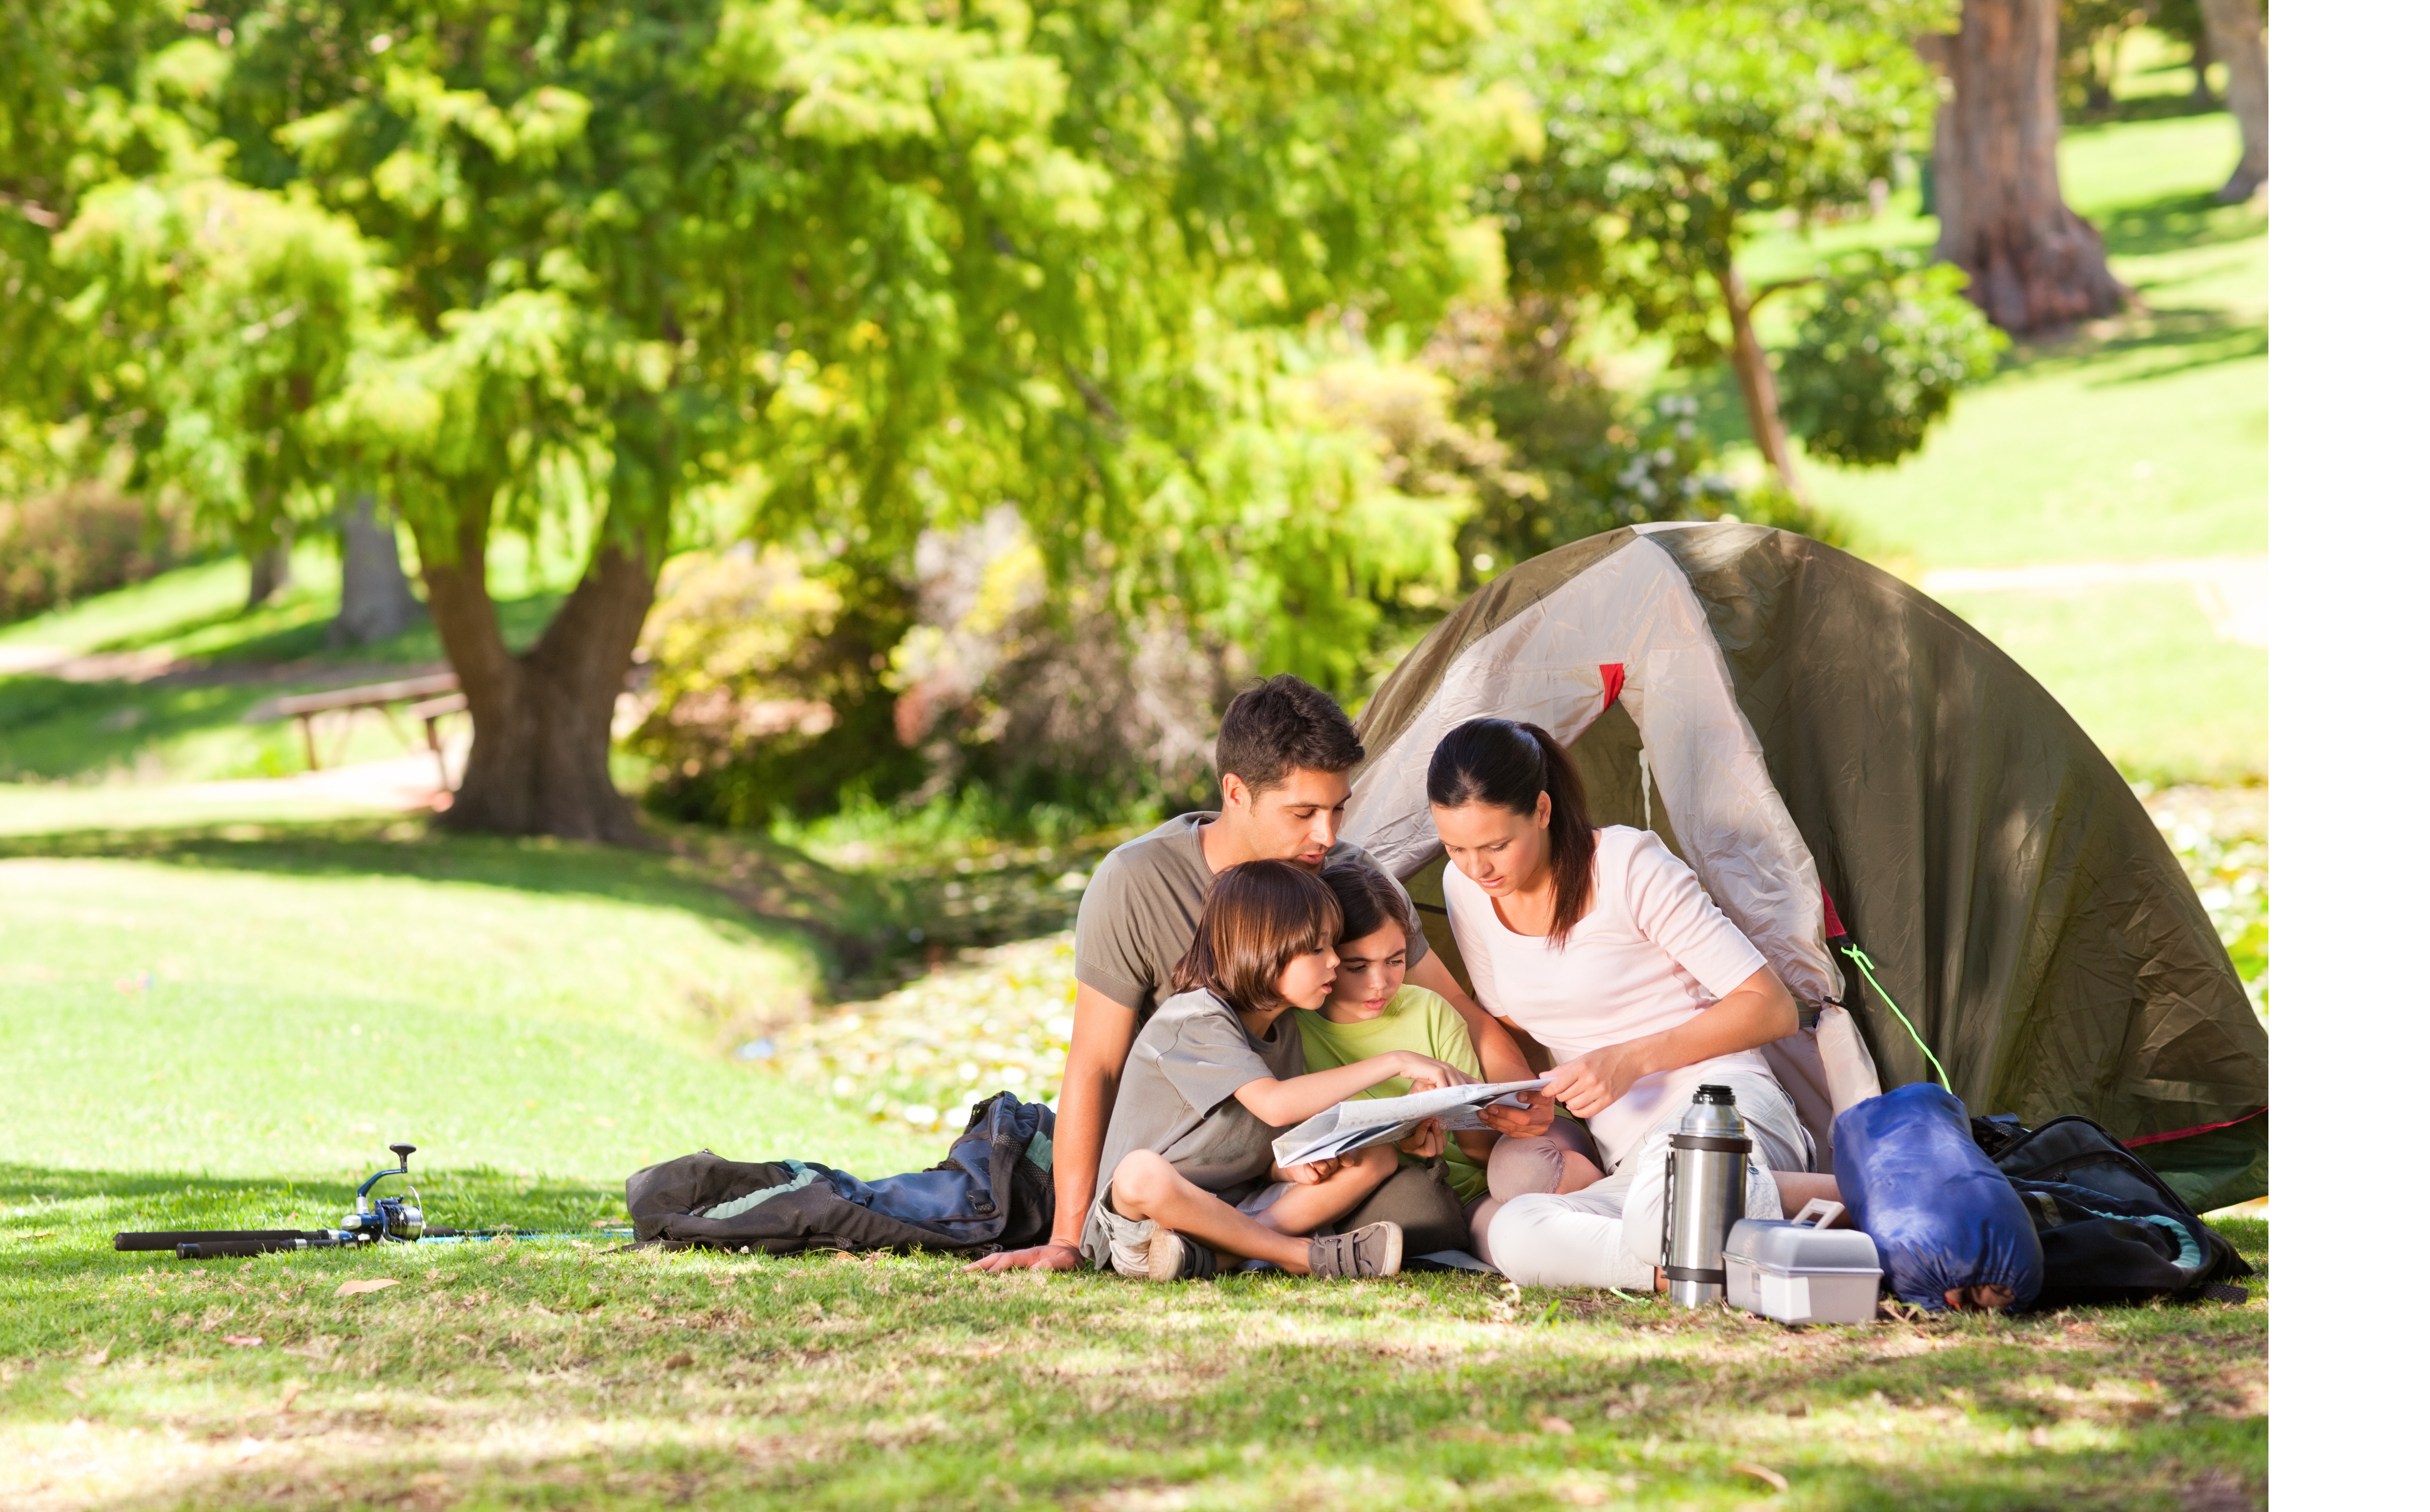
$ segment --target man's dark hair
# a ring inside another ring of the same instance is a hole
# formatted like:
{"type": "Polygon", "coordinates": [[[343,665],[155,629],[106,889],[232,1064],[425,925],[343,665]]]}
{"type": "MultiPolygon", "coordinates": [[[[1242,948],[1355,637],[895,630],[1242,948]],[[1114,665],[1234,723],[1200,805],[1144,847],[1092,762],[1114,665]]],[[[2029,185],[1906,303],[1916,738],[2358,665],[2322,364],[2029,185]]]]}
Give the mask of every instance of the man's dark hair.
{"type": "Polygon", "coordinates": [[[1338,774],[1361,762],[1366,753],[1348,717],[1329,695],[1292,674],[1281,674],[1255,683],[1231,700],[1219,729],[1216,752],[1218,775],[1239,775],[1253,797],[1281,785],[1290,772],[1305,770],[1338,774]]]}
{"type": "Polygon", "coordinates": [[[1308,869],[1289,861],[1260,860],[1231,867],[1216,877],[1192,941],[1173,973],[1175,992],[1209,989],[1241,1015],[1284,1005],[1278,990],[1281,976],[1294,957],[1326,948],[1340,939],[1342,916],[1334,892],[1308,869]]]}

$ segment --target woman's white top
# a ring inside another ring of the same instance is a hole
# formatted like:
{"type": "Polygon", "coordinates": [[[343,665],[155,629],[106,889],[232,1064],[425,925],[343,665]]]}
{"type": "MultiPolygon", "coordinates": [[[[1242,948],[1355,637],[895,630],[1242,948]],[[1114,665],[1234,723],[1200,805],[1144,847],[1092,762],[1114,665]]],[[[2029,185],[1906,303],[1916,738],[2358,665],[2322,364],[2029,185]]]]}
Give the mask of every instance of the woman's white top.
{"type": "MultiPolygon", "coordinates": [[[[1444,897],[1453,930],[1480,1005],[1523,1028],[1563,1063],[1594,1050],[1670,1030],[1736,989],[1767,964],[1758,950],[1708,899],[1691,870],[1649,831],[1616,825],[1597,832],[1593,905],[1557,951],[1547,939],[1516,934],[1502,922],[1490,896],[1454,864],[1443,870],[1444,897]]],[[[1619,1161],[1673,1105],[1685,1103],[1700,1082],[1772,1074],[1759,1051],[1750,1049],[1640,1079],[1609,1113],[1593,1121],[1607,1161],[1619,1161]]]]}

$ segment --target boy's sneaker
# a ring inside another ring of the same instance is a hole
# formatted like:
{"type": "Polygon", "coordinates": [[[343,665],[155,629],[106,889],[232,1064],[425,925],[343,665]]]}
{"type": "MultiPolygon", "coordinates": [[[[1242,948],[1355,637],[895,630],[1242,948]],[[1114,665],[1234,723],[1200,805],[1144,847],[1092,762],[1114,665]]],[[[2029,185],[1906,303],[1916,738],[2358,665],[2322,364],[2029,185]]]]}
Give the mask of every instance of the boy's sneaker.
{"type": "Polygon", "coordinates": [[[1158,1225],[1148,1240],[1146,1279],[1153,1282],[1171,1282],[1179,1280],[1211,1278],[1219,1272],[1214,1252],[1207,1246],[1177,1232],[1158,1225]]]}
{"type": "Polygon", "coordinates": [[[1310,1275],[1320,1277],[1378,1277],[1397,1274],[1402,1261],[1404,1239],[1402,1227],[1391,1221],[1377,1221],[1342,1235],[1309,1240],[1310,1275]]]}

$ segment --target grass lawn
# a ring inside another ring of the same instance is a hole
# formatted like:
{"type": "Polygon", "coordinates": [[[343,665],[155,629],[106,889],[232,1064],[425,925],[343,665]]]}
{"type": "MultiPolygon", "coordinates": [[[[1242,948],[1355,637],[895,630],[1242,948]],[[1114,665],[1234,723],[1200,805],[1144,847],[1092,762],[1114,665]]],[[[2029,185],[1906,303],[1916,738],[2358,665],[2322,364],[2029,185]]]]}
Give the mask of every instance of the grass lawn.
{"type": "MultiPolygon", "coordinates": [[[[389,1139],[412,1139],[434,1222],[584,1229],[620,1213],[621,1178],[638,1165],[707,1145],[739,1155],[801,1155],[873,1173],[926,1164],[942,1141],[860,1120],[799,1082],[722,1053],[751,1025],[798,1013],[822,967],[818,943],[739,905],[679,857],[299,827],[252,839],[93,840],[0,858],[0,1055],[12,1084],[0,1135],[0,1449],[17,1463],[11,1506],[1425,1506],[2175,1507],[2189,1489],[2259,1488],[2267,1472],[2267,1272],[2248,1303],[1796,1330],[1605,1294],[1515,1292],[1470,1275],[1332,1285],[1253,1277],[1157,1289],[1099,1277],[967,1278],[942,1259],[618,1254],[608,1242],[498,1243],[203,1264],[110,1253],[114,1229],[326,1222],[389,1139]],[[339,1282],[373,1276],[399,1286],[340,1299],[339,1282]]],[[[2266,1264],[2267,1223],[2230,1221],[2234,1240],[2266,1264]]]]}
{"type": "MultiPolygon", "coordinates": [[[[429,624],[374,644],[332,649],[325,638],[338,607],[338,562],[318,540],[296,548],[291,587],[267,606],[245,610],[246,567],[234,557],[197,564],[0,629],[0,782],[77,785],[190,782],[291,775],[307,769],[305,746],[293,721],[248,722],[246,715],[267,700],[291,692],[346,686],[443,662],[443,654],[429,624]],[[138,652],[175,665],[168,674],[135,678],[8,669],[36,648],[82,657],[138,652]]],[[[558,602],[558,590],[533,577],[519,545],[501,547],[501,620],[511,644],[536,640],[558,602]]],[[[340,736],[324,722],[325,760],[332,748],[346,762],[374,759],[418,748],[419,734],[365,712],[340,736]]],[[[0,798],[0,828],[11,805],[0,798]]]]}
{"type": "MultiPolygon", "coordinates": [[[[2239,152],[2232,120],[2218,112],[2071,128],[2062,143],[2061,173],[2072,204],[2104,232],[2114,270],[2145,307],[2066,339],[2019,347],[1989,384],[1965,394],[1920,455],[1889,471],[1842,470],[1808,460],[1806,475],[1818,501],[1851,530],[1856,551],[1910,578],[1938,568],[2265,555],[2268,549],[2268,248],[2266,210],[2211,203],[2239,152]]],[[[2267,654],[2203,632],[2185,587],[2165,584],[1974,594],[1950,601],[2051,689],[2130,776],[2159,782],[2249,780],[2267,777],[2267,654]]],[[[1781,231],[1751,250],[1751,278],[1785,277],[1808,270],[1819,256],[1872,244],[1929,249],[1937,230],[1908,191],[1879,220],[1825,228],[1807,240],[1781,231]]],[[[1724,432],[1741,424],[1724,374],[1698,380],[1724,432]]],[[[1782,308],[1775,340],[1788,336],[1789,310],[1782,308]]]]}

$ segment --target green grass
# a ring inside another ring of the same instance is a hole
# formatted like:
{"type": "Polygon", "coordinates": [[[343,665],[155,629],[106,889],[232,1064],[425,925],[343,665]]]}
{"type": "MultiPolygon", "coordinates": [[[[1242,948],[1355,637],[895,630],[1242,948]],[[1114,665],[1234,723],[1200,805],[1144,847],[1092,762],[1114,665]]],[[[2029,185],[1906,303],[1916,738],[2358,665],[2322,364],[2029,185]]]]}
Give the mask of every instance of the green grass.
{"type": "MultiPolygon", "coordinates": [[[[1934,568],[2261,555],[2268,551],[2268,244],[2266,211],[2211,202],[2239,153],[2233,120],[2217,111],[2071,127],[2061,146],[2062,177],[2071,203],[2103,231],[2116,274],[2136,290],[2144,307],[2068,337],[2019,346],[1989,383],[1965,394],[1922,452],[1892,470],[1840,470],[1808,459],[1805,474],[1819,504],[1849,530],[1855,550],[1911,578],[1934,568]]],[[[2267,654],[2210,636],[2181,586],[2163,584],[2094,592],[2007,592],[1970,595],[1952,604],[2049,686],[2123,771],[2141,780],[2245,781],[2267,777],[2267,654]]],[[[1937,230],[1909,190],[1880,219],[1765,238],[1748,255],[1752,279],[1794,276],[1824,256],[1872,245],[1929,249],[1937,230]]],[[[1743,434],[1734,387],[1723,373],[1689,378],[1724,436],[1743,434]]],[[[1765,309],[1773,341],[1788,338],[1796,312],[1787,297],[1765,309]]]]}
{"type": "MultiPolygon", "coordinates": [[[[300,729],[291,721],[249,722],[248,713],[280,694],[339,687],[408,669],[443,664],[443,652],[429,623],[371,645],[331,648],[325,640],[339,605],[337,560],[316,540],[295,550],[291,586],[268,606],[245,609],[246,568],[233,557],[193,566],[0,629],[0,649],[43,647],[75,655],[141,652],[175,663],[166,675],[87,680],[38,672],[0,674],[0,783],[179,783],[291,775],[308,770],[300,729]]],[[[419,748],[420,732],[368,712],[356,716],[342,736],[324,721],[324,762],[377,759],[419,748]]],[[[503,551],[503,581],[524,589],[500,601],[500,617],[510,645],[523,646],[538,637],[559,599],[554,589],[527,584],[530,574],[512,549],[503,551]]],[[[63,796],[49,806],[74,822],[116,801],[63,796]]],[[[35,806],[0,799],[0,830],[11,806],[23,814],[35,806]]]]}
{"type": "Polygon", "coordinates": [[[657,859],[469,840],[408,843],[275,840],[192,844],[154,858],[22,856],[0,864],[0,988],[8,997],[0,1051],[16,1085],[49,1088],[0,1109],[0,1149],[35,1165],[127,1171],[157,1166],[195,1173],[340,1172],[393,1138],[428,1145],[442,1168],[479,1163],[602,1180],[702,1142],[764,1149],[843,1148],[855,1160],[901,1158],[910,1152],[869,1142],[824,1103],[728,1064],[714,1053],[735,1026],[801,1014],[822,972],[807,934],[757,917],[657,859]]]}
{"type": "MultiPolygon", "coordinates": [[[[808,1507],[1486,1505],[2044,1506],[2166,1507],[2205,1477],[2257,1487],[2266,1475],[2266,1277],[2248,1304],[1798,1330],[1597,1293],[1525,1294],[1464,1275],[1333,1285],[1254,1277],[1157,1289],[1104,1277],[967,1278],[943,1259],[618,1254],[606,1242],[469,1245],[204,1264],[109,1252],[116,1229],[325,1223],[390,1139],[412,1139],[433,1222],[582,1230],[616,1217],[627,1171],[704,1145],[740,1155],[801,1155],[873,1173],[926,1164],[940,1141],[890,1132],[719,1051],[751,1025],[798,1012],[822,966],[813,938],[733,902],[733,854],[660,856],[304,825],[245,840],[210,836],[18,844],[0,865],[0,1057],[11,1083],[0,1137],[0,1448],[18,1462],[16,1505],[808,1507]],[[1785,1499],[1731,1466],[1750,1460],[1789,1477],[1785,1499]],[[398,1287],[340,1299],[338,1282],[368,1276],[398,1287]]],[[[2243,1222],[2236,1241],[2266,1261],[2267,1224],[2243,1222]]]]}

